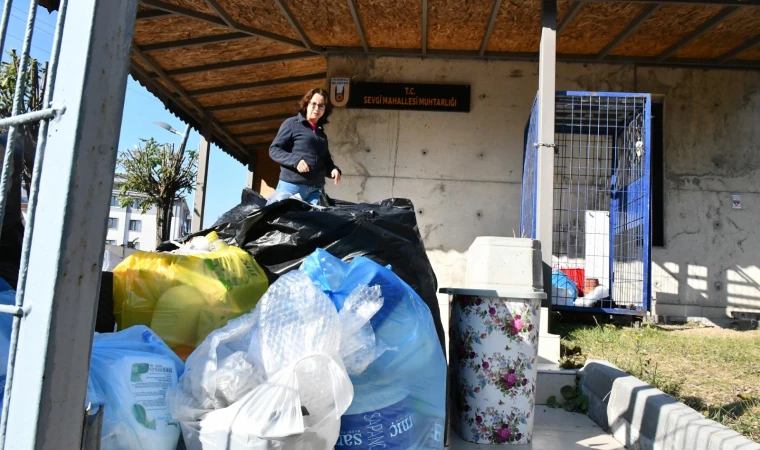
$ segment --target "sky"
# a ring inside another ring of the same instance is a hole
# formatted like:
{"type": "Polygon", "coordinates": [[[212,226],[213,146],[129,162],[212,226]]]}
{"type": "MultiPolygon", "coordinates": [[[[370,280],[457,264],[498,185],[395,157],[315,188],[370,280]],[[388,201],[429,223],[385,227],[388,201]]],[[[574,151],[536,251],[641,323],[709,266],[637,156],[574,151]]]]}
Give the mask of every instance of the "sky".
{"type": "MultiPolygon", "coordinates": [[[[128,75],[127,87],[119,143],[119,150],[133,147],[141,139],[155,138],[159,142],[170,142],[179,145],[182,138],[154,124],[158,121],[166,123],[183,133],[187,125],[167,110],[161,102],[128,75]]],[[[247,178],[247,167],[239,163],[216,146],[212,146],[209,161],[204,226],[209,226],[215,222],[218,217],[239,203],[242,190],[245,186],[247,178]]],[[[57,13],[50,14],[46,9],[39,7],[37,13],[32,42],[31,55],[42,63],[49,61],[57,13]]],[[[14,47],[20,54],[28,15],[28,3],[16,1],[13,5],[3,51],[3,62],[8,60],[7,53],[14,47]]],[[[200,141],[198,130],[192,129],[188,139],[187,148],[197,149],[200,141]]],[[[193,192],[186,199],[191,210],[193,206],[193,192]]]]}

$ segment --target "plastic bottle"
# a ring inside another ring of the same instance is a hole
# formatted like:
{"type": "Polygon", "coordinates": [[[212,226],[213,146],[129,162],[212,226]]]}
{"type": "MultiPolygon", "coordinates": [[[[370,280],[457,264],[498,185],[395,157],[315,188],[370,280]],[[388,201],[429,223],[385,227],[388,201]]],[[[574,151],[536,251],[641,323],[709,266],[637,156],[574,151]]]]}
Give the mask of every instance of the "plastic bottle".
{"type": "Polygon", "coordinates": [[[209,250],[213,252],[225,249],[229,247],[227,243],[221,240],[216,232],[213,231],[206,235],[206,239],[209,244],[209,250]]]}
{"type": "Polygon", "coordinates": [[[204,236],[195,236],[190,242],[190,249],[199,251],[208,252],[210,243],[204,236]]]}

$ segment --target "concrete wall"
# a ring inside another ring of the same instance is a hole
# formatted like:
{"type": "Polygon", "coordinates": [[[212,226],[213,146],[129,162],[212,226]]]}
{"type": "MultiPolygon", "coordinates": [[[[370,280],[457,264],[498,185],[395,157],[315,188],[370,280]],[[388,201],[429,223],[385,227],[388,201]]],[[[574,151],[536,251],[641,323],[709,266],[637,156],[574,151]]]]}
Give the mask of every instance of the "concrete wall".
{"type": "MultiPolygon", "coordinates": [[[[476,236],[519,234],[524,128],[537,87],[537,65],[532,63],[453,61],[386,58],[371,59],[332,57],[328,60],[328,76],[349,76],[358,81],[457,83],[472,85],[472,106],[470,114],[336,109],[327,128],[333,158],[344,172],[344,181],[339,187],[327,186],[330,196],[353,201],[374,201],[393,196],[411,198],[415,203],[421,232],[441,287],[462,284],[468,247],[476,236]]],[[[557,90],[636,91],[665,95],[665,247],[654,249],[653,286],[660,314],[680,314],[692,306],[687,315],[723,316],[735,310],[760,312],[760,242],[751,231],[752,225],[760,223],[758,177],[760,170],[760,73],[746,72],[635,68],[631,66],[560,64],[557,70],[557,90]],[[731,210],[731,194],[742,194],[744,210],[731,210]]],[[[447,322],[445,298],[441,296],[443,320],[447,322]]]]}

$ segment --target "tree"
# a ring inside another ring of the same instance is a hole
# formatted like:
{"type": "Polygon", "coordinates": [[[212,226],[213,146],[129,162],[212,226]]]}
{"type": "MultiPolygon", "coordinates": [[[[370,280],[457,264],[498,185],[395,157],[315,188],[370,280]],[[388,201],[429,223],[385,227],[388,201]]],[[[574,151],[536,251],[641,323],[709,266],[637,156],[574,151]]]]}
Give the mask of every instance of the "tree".
{"type": "MultiPolygon", "coordinates": [[[[33,58],[29,58],[25,81],[25,92],[22,100],[20,113],[28,113],[43,109],[47,69],[47,63],[43,65],[33,58]]],[[[13,110],[13,101],[21,58],[13,48],[9,53],[10,60],[0,64],[0,117],[10,117],[13,110]]],[[[24,187],[28,196],[40,124],[39,120],[16,127],[18,134],[23,140],[24,157],[23,174],[24,187]]],[[[0,133],[8,133],[8,128],[1,128],[0,133]]]]}
{"type": "Polygon", "coordinates": [[[170,236],[172,209],[173,204],[192,191],[195,184],[197,165],[197,152],[180,149],[176,152],[173,144],[160,144],[154,138],[140,140],[140,144],[133,149],[129,149],[119,152],[118,164],[124,171],[115,185],[119,190],[119,202],[123,207],[132,206],[144,213],[153,207],[157,207],[157,244],[168,240],[170,236]]]}

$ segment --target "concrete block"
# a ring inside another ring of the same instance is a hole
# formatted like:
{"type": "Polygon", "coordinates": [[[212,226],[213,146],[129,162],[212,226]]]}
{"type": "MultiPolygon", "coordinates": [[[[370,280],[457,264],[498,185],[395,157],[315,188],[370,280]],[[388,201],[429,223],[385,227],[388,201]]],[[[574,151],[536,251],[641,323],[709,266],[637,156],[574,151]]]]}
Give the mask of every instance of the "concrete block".
{"type": "Polygon", "coordinates": [[[533,293],[543,291],[541,249],[539,241],[531,239],[491,236],[478,236],[468,249],[468,259],[465,280],[465,288],[479,289],[492,289],[533,293]]]}
{"type": "Polygon", "coordinates": [[[549,334],[549,309],[543,306],[540,311],[539,320],[539,331],[540,335],[549,334]]]}
{"type": "Polygon", "coordinates": [[[538,351],[538,360],[539,364],[558,364],[560,357],[560,335],[546,334],[539,334],[538,351]]]}
{"type": "Polygon", "coordinates": [[[563,386],[575,386],[577,379],[577,370],[563,370],[558,368],[548,369],[539,368],[537,376],[535,400],[536,405],[546,405],[549,397],[554,396],[558,401],[562,401],[561,390],[563,386]]]}
{"type": "Polygon", "coordinates": [[[606,361],[590,360],[581,372],[581,387],[590,400],[589,417],[606,430],[630,450],[760,450],[760,444],[755,443],[722,425],[712,420],[705,419],[703,415],[648,384],[620,370],[606,361]]]}

